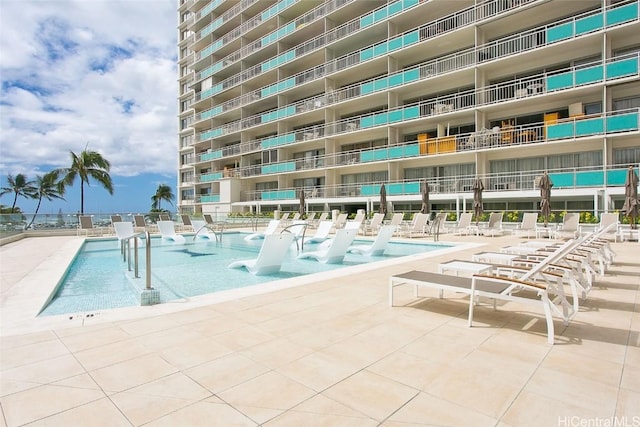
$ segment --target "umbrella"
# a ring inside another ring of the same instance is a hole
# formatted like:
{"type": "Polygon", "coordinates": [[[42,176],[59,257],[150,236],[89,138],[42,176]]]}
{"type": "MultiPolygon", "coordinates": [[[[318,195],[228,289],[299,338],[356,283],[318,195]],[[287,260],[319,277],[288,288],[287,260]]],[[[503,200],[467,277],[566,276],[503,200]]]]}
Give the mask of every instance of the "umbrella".
{"type": "Polygon", "coordinates": [[[425,214],[430,212],[429,205],[429,187],[428,182],[425,180],[421,182],[420,190],[422,198],[422,202],[421,213],[425,214]]]}
{"type": "Polygon", "coordinates": [[[476,226],[478,225],[479,219],[483,212],[482,193],[484,186],[482,181],[478,176],[473,183],[472,188],[474,195],[473,205],[473,209],[476,220],[476,226]]]}
{"type": "Polygon", "coordinates": [[[301,217],[305,215],[305,196],[304,189],[301,189],[299,199],[299,213],[301,217]]]}
{"type": "Polygon", "coordinates": [[[550,195],[553,184],[549,177],[546,171],[539,181],[540,195],[541,199],[540,204],[540,213],[544,218],[544,222],[545,228],[548,224],[548,218],[551,212],[550,203],[550,195]]]}
{"type": "Polygon", "coordinates": [[[630,166],[627,173],[625,184],[625,201],[622,210],[624,211],[625,215],[629,217],[632,230],[636,228],[636,219],[638,216],[638,178],[632,166],[630,166]]]}
{"type": "Polygon", "coordinates": [[[386,215],[387,211],[387,206],[386,189],[384,183],[383,183],[380,188],[380,200],[379,213],[386,215]]]}

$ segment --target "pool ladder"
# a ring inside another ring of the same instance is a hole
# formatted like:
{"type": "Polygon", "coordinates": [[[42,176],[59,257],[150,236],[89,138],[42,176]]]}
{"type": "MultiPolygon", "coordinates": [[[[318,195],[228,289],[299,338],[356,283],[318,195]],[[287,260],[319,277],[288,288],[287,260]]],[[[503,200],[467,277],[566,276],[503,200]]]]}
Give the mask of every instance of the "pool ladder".
{"type": "Polygon", "coordinates": [[[146,239],[146,278],[145,289],[152,289],[151,282],[151,240],[149,231],[138,233],[121,240],[121,252],[123,256],[123,261],[127,261],[128,271],[132,271],[131,260],[131,239],[134,239],[134,258],[133,262],[134,266],[134,277],[139,279],[139,251],[138,238],[142,236],[146,239]]]}

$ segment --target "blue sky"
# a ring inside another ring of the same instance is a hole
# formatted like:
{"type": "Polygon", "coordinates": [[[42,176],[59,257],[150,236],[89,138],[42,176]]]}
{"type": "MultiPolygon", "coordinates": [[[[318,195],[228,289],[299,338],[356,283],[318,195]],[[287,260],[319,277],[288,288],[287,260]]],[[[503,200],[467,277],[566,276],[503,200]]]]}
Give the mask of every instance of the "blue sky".
{"type": "MultiPolygon", "coordinates": [[[[70,166],[70,151],[78,153],[87,147],[102,154],[110,163],[115,192],[111,197],[99,184],[92,181],[85,191],[85,213],[144,212],[150,210],[151,198],[159,184],[171,185],[176,196],[177,139],[176,0],[0,0],[0,186],[7,186],[6,175],[22,173],[32,180],[55,168],[70,166]]],[[[41,213],[74,212],[80,209],[79,180],[65,195],[66,201],[43,201],[41,213]]],[[[33,212],[36,202],[20,198],[17,205],[25,212],[33,212]]],[[[5,195],[0,200],[3,205],[12,205],[13,195],[5,195]]]]}

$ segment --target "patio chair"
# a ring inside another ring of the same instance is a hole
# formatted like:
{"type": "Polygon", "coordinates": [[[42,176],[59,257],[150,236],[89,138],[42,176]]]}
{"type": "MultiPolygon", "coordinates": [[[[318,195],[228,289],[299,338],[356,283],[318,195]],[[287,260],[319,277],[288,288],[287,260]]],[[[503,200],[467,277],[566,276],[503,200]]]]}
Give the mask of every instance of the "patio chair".
{"type": "Polygon", "coordinates": [[[404,231],[403,236],[411,238],[416,235],[425,235],[425,229],[429,215],[420,213],[415,213],[412,221],[407,227],[404,231]]]}
{"type": "Polygon", "coordinates": [[[493,308],[496,309],[496,300],[512,301],[529,304],[540,308],[544,314],[547,326],[547,340],[549,344],[554,344],[554,327],[553,314],[561,317],[565,326],[576,313],[565,297],[562,283],[536,280],[548,265],[560,259],[580,243],[576,240],[571,240],[566,242],[538,264],[517,278],[495,275],[475,275],[471,277],[456,276],[445,274],[426,272],[416,270],[390,277],[389,286],[389,305],[394,307],[394,288],[400,285],[407,284],[415,286],[415,296],[418,297],[418,287],[424,287],[438,290],[441,298],[444,290],[469,295],[468,318],[468,326],[471,327],[473,323],[474,307],[477,301],[477,297],[485,297],[493,300],[493,308]]]}
{"type": "Polygon", "coordinates": [[[162,221],[170,221],[172,220],[170,215],[166,213],[163,213],[159,214],[159,219],[162,221]]]}
{"type": "Polygon", "coordinates": [[[146,231],[153,232],[157,231],[157,226],[148,224],[147,223],[143,215],[134,215],[134,230],[137,232],[142,232],[146,231]]]}
{"type": "Polygon", "coordinates": [[[389,225],[395,225],[396,227],[396,234],[401,234],[401,230],[404,216],[404,213],[400,212],[398,212],[393,214],[391,220],[390,219],[389,225]]]}
{"type": "Polygon", "coordinates": [[[296,257],[299,259],[311,258],[323,263],[334,264],[342,262],[347,252],[347,250],[355,238],[357,230],[353,229],[341,229],[336,232],[335,237],[329,241],[328,247],[316,251],[304,252],[296,257]]]}
{"type": "Polygon", "coordinates": [[[334,230],[338,230],[344,227],[348,217],[348,214],[344,213],[342,213],[337,216],[334,220],[334,230]]]}
{"type": "Polygon", "coordinates": [[[600,235],[600,239],[612,239],[616,242],[618,242],[618,239],[623,240],[619,228],[620,222],[618,213],[603,213],[601,217],[600,216],[600,221],[595,230],[601,230],[608,227],[612,224],[616,226],[608,228],[607,232],[600,235]]]}
{"type": "Polygon", "coordinates": [[[213,218],[212,218],[211,214],[203,214],[204,219],[206,223],[211,225],[214,224],[213,218]]]}
{"type": "Polygon", "coordinates": [[[527,235],[528,240],[532,236],[536,236],[536,232],[538,213],[536,212],[525,212],[522,219],[521,223],[513,230],[513,234],[517,236],[527,235]]]}
{"type": "Polygon", "coordinates": [[[170,242],[177,244],[185,243],[185,237],[176,233],[175,229],[175,225],[173,221],[166,221],[162,220],[157,222],[158,229],[161,235],[163,243],[170,242]]]}
{"type": "Polygon", "coordinates": [[[325,221],[320,221],[318,226],[314,235],[305,240],[305,243],[321,243],[328,239],[328,237],[333,227],[333,222],[329,220],[323,220],[325,221]]]}
{"type": "Polygon", "coordinates": [[[111,215],[110,218],[112,224],[116,222],[122,222],[122,218],[121,215],[111,215]]]}
{"type": "Polygon", "coordinates": [[[477,235],[478,233],[478,228],[474,225],[470,224],[472,223],[473,212],[465,212],[460,214],[460,217],[457,224],[453,228],[454,234],[460,235],[464,234],[467,235],[473,233],[477,235]]]}
{"type": "Polygon", "coordinates": [[[81,215],[79,218],[79,222],[77,231],[77,235],[83,234],[88,237],[91,236],[102,236],[104,232],[104,228],[94,226],[93,221],[91,216],[85,216],[81,215]]]}
{"type": "Polygon", "coordinates": [[[374,235],[377,234],[383,222],[385,215],[382,213],[374,213],[373,217],[369,222],[364,224],[363,229],[363,234],[367,235],[368,234],[374,235]]]}
{"type": "Polygon", "coordinates": [[[281,224],[281,220],[272,219],[274,220],[270,220],[265,230],[262,232],[253,233],[249,235],[244,237],[245,240],[250,240],[261,239],[268,235],[274,234],[277,231],[281,224]]]}
{"type": "Polygon", "coordinates": [[[379,256],[383,255],[388,243],[394,234],[396,226],[390,225],[385,225],[380,228],[376,237],[372,244],[361,244],[349,246],[347,251],[351,253],[356,253],[369,256],[379,256]]]}
{"type": "Polygon", "coordinates": [[[489,220],[486,227],[482,228],[481,227],[481,231],[484,236],[499,236],[504,234],[504,231],[502,227],[502,223],[503,213],[501,212],[492,212],[490,215],[489,220]]]}
{"type": "Polygon", "coordinates": [[[576,238],[579,234],[579,214],[574,212],[573,213],[569,212],[564,215],[563,222],[559,228],[555,231],[554,236],[556,239],[569,238],[576,238]]]}
{"type": "Polygon", "coordinates": [[[190,215],[186,214],[181,214],[180,217],[182,221],[182,223],[180,226],[180,230],[183,231],[187,231],[191,229],[192,227],[192,223],[190,215]]]}
{"type": "Polygon", "coordinates": [[[238,268],[245,267],[251,274],[260,275],[273,274],[279,272],[289,249],[294,239],[294,234],[288,233],[281,233],[279,234],[273,234],[265,236],[258,257],[254,259],[239,260],[233,262],[228,265],[229,268],[238,268]]]}

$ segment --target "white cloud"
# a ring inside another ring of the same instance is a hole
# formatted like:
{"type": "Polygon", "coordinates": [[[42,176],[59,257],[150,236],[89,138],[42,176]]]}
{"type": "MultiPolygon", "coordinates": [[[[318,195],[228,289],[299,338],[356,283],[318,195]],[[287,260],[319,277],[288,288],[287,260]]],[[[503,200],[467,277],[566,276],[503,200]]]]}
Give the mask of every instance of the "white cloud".
{"type": "Polygon", "coordinates": [[[0,144],[2,152],[2,173],[42,173],[53,167],[68,166],[70,151],[80,152],[88,143],[90,148],[103,154],[112,164],[112,175],[132,176],[141,173],[155,173],[172,175],[176,174],[177,120],[175,47],[176,27],[176,2],[171,0],[71,1],[2,0],[0,19],[0,73],[3,85],[0,101],[0,144]]]}

